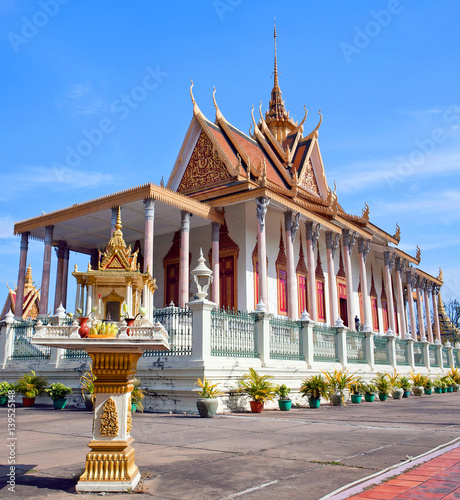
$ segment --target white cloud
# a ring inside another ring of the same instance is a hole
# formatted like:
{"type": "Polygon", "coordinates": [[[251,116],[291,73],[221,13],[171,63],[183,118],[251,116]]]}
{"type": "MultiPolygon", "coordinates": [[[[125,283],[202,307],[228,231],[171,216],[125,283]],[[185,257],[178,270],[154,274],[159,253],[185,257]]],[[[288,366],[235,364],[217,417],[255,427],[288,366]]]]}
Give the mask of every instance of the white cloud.
{"type": "MultiPolygon", "coordinates": [[[[13,234],[14,222],[14,218],[9,215],[5,215],[7,216],[1,216],[0,219],[0,239],[14,238],[13,234]]],[[[2,242],[2,247],[4,243],[5,242],[2,242]]],[[[0,251],[1,253],[1,249],[0,247],[0,251]]]]}
{"type": "Polygon", "coordinates": [[[71,112],[74,115],[88,115],[99,114],[110,110],[110,104],[95,94],[92,82],[85,82],[71,85],[67,90],[65,96],[58,100],[56,103],[57,109],[61,108],[71,112]]]}

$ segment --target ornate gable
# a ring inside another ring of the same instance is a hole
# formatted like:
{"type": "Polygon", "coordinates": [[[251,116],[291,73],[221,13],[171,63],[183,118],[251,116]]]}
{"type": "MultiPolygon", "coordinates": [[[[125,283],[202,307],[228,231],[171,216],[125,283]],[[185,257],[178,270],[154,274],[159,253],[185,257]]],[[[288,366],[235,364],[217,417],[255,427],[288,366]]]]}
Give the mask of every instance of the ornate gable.
{"type": "Polygon", "coordinates": [[[178,192],[187,190],[212,184],[225,179],[232,179],[225,164],[219,157],[218,151],[214,148],[212,143],[203,130],[202,130],[181,181],[177,190],[178,192]]]}
{"type": "Polygon", "coordinates": [[[309,159],[305,168],[300,182],[301,186],[307,189],[320,196],[318,185],[311,160],[309,159]]]}

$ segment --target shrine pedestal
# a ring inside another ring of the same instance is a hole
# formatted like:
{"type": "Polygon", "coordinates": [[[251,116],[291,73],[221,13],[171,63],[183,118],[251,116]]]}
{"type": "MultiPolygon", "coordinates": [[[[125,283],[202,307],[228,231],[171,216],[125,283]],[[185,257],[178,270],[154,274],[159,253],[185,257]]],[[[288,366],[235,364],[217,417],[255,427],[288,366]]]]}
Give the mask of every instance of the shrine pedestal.
{"type": "Polygon", "coordinates": [[[131,393],[138,360],[145,350],[168,350],[169,346],[165,329],[157,326],[150,328],[130,328],[132,337],[124,336],[111,339],[81,339],[75,331],[68,337],[62,336],[62,326],[53,337],[53,327],[38,328],[38,332],[32,339],[33,344],[70,349],[86,350],[91,358],[93,372],[96,377],[95,386],[96,399],[93,420],[93,437],[88,445],[91,450],[87,455],[85,469],[76,486],[76,492],[126,492],[135,488],[140,479],[140,474],[134,460],[135,451],[131,445],[134,441],[131,435],[132,426],[131,393]],[[140,332],[145,336],[139,337],[140,332]]]}

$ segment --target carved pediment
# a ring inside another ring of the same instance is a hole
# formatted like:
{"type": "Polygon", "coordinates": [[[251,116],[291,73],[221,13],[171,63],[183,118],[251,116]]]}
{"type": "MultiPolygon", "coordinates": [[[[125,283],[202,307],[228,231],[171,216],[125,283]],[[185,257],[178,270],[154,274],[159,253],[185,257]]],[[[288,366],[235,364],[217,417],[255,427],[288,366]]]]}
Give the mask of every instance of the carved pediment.
{"type": "Polygon", "coordinates": [[[319,196],[320,195],[319,190],[314,171],[311,160],[309,160],[302,178],[301,182],[301,186],[311,191],[319,196]]]}
{"type": "Polygon", "coordinates": [[[202,131],[199,137],[187,167],[177,190],[178,191],[190,190],[194,188],[212,184],[218,181],[231,178],[226,166],[220,158],[218,152],[214,149],[212,144],[206,134],[202,131]]]}

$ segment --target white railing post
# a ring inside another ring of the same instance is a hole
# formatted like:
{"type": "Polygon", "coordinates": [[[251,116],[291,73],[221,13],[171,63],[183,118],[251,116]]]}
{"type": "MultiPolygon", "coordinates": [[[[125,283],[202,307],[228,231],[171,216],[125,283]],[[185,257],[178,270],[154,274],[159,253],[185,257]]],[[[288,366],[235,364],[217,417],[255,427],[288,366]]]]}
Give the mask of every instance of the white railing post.
{"type": "Polygon", "coordinates": [[[301,325],[302,347],[302,354],[305,359],[308,370],[312,367],[314,360],[313,328],[315,324],[315,322],[311,320],[308,312],[304,311],[300,317],[301,325]]]}
{"type": "Polygon", "coordinates": [[[444,368],[442,354],[442,347],[443,347],[441,343],[437,343],[436,346],[437,352],[436,350],[436,355],[438,363],[438,366],[443,372],[444,368]]]}
{"type": "Polygon", "coordinates": [[[453,347],[451,343],[447,341],[446,345],[447,351],[448,349],[448,363],[451,369],[452,367],[452,370],[455,366],[455,364],[453,354],[453,347]]]}
{"type": "Polygon", "coordinates": [[[397,369],[396,350],[396,339],[394,334],[392,330],[389,328],[386,333],[388,352],[388,359],[390,364],[393,368],[395,370],[397,369]]]}
{"type": "Polygon", "coordinates": [[[340,364],[345,368],[347,365],[347,356],[346,335],[347,329],[344,325],[343,321],[339,318],[335,321],[336,337],[336,355],[340,364]]]}
{"type": "Polygon", "coordinates": [[[2,368],[5,369],[8,361],[13,354],[14,346],[14,338],[15,334],[13,326],[14,322],[15,322],[13,312],[12,314],[11,309],[6,315],[1,328],[0,345],[1,353],[3,353],[2,368]]]}
{"type": "MultiPolygon", "coordinates": [[[[50,358],[49,362],[54,368],[58,368],[61,360],[64,357],[65,349],[57,348],[52,348],[50,354],[50,358]]],[[[56,325],[63,326],[65,322],[66,316],[66,312],[64,308],[61,303],[56,310],[56,314],[52,317],[57,319],[56,325]]]]}
{"type": "Polygon", "coordinates": [[[262,366],[266,366],[266,364],[270,358],[270,316],[267,312],[259,310],[255,312],[255,349],[259,356],[262,366]]]}
{"type": "Polygon", "coordinates": [[[427,370],[430,370],[429,348],[429,343],[426,337],[422,340],[422,345],[423,361],[424,365],[427,370]]]}
{"type": "Polygon", "coordinates": [[[407,345],[407,360],[411,369],[413,370],[415,369],[414,348],[413,344],[414,342],[413,338],[406,336],[405,341],[406,339],[407,345]]]}
{"type": "Polygon", "coordinates": [[[366,336],[365,343],[365,347],[366,359],[368,364],[371,371],[373,371],[375,367],[374,342],[374,334],[370,329],[369,327],[365,327],[364,332],[366,336]]]}
{"type": "Polygon", "coordinates": [[[192,312],[192,360],[203,361],[209,359],[211,352],[211,329],[212,325],[211,316],[211,312],[216,306],[216,304],[205,299],[201,299],[185,304],[192,312]]]}

